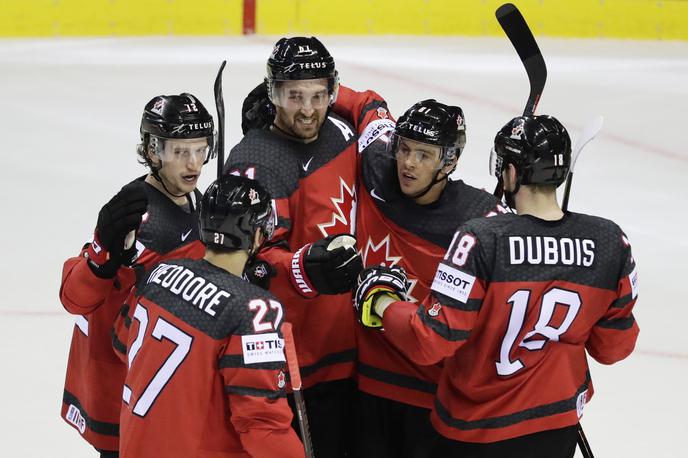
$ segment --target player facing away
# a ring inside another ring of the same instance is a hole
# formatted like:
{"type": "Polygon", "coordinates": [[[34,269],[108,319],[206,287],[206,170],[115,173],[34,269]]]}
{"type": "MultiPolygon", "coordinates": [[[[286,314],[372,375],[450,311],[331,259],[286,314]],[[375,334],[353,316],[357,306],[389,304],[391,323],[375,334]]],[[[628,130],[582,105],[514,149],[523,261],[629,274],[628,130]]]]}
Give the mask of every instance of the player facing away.
{"type": "Polygon", "coordinates": [[[344,457],[351,441],[353,384],[352,380],[355,358],[354,317],[351,311],[351,289],[362,266],[353,237],[349,236],[355,229],[357,155],[356,136],[350,124],[328,110],[337,96],[339,82],[334,60],[322,43],[314,37],[280,38],[267,62],[267,88],[276,112],[271,128],[249,130],[239,144],[231,149],[224,172],[254,178],[263,184],[274,198],[278,224],[274,237],[260,252],[259,259],[266,261],[276,269],[269,288],[285,305],[285,319],[292,323],[310,422],[314,450],[318,457],[344,457]]]}
{"type": "Polygon", "coordinates": [[[285,396],[285,361],[281,328],[284,316],[282,304],[270,293],[241,279],[248,256],[271,236],[275,225],[269,194],[255,181],[243,177],[225,176],[212,183],[202,198],[199,217],[200,236],[207,249],[201,260],[182,259],[165,261],[157,265],[140,284],[135,308],[129,330],[127,361],[129,368],[123,392],[121,457],[304,457],[303,447],[291,426],[292,415],[285,396]]]}
{"type": "Polygon", "coordinates": [[[61,302],[67,311],[77,316],[71,344],[62,405],[62,417],[79,431],[87,441],[100,451],[102,456],[117,456],[119,437],[119,416],[122,390],[126,369],[113,351],[111,331],[115,317],[134,285],[137,274],[168,257],[203,257],[204,249],[198,238],[196,201],[202,196],[195,187],[202,168],[212,155],[214,143],[213,119],[200,102],[191,93],[169,96],[161,95],[150,100],[145,106],[140,127],[141,143],[137,149],[141,162],[149,167],[150,172],[123,187],[100,211],[93,240],[85,245],[79,256],[68,259],[64,264],[60,294],[61,302]]]}
{"type": "Polygon", "coordinates": [[[564,127],[552,116],[515,117],[496,136],[492,163],[496,174],[504,179],[505,188],[518,213],[472,220],[458,229],[432,283],[432,293],[419,304],[409,302],[406,276],[400,268],[372,267],[360,273],[355,304],[364,325],[381,318],[388,338],[417,364],[431,364],[446,358],[430,421],[442,437],[438,439],[431,456],[444,457],[574,457],[576,442],[576,426],[593,392],[585,351],[602,364],[612,364],[625,358],[633,351],[639,330],[632,313],[638,292],[636,268],[628,239],[615,223],[599,217],[562,211],[557,204],[555,190],[565,179],[570,165],[570,139],[564,127]]]}
{"type": "MultiPolygon", "coordinates": [[[[429,293],[437,265],[442,259],[458,226],[472,219],[504,211],[494,196],[458,180],[448,178],[455,168],[466,143],[466,124],[462,108],[425,99],[413,105],[399,119],[395,126],[388,117],[385,106],[379,104],[375,110],[379,117],[368,124],[361,135],[362,174],[356,232],[362,250],[364,266],[384,264],[388,267],[399,266],[407,271],[411,286],[408,293],[409,300],[415,301],[423,298],[429,293]],[[392,129],[391,138],[383,134],[390,124],[392,129]]],[[[428,457],[430,441],[434,435],[429,416],[442,367],[440,363],[422,367],[409,359],[387,339],[384,329],[356,326],[358,352],[358,397],[356,407],[356,456],[363,458],[428,457]]],[[[366,98],[366,93],[356,93],[342,88],[345,101],[357,94],[357,99],[366,98]]]]}

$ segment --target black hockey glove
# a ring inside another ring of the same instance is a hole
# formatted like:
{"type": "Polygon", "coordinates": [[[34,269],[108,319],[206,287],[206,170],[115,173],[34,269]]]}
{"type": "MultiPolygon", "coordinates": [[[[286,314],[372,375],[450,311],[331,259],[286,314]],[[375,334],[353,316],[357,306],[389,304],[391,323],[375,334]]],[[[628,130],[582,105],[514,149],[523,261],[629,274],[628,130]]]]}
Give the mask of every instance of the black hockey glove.
{"type": "Polygon", "coordinates": [[[354,295],[354,306],[359,322],[366,327],[377,328],[382,327],[382,318],[375,312],[374,307],[376,299],[381,295],[387,295],[395,300],[407,300],[408,283],[406,274],[403,268],[397,266],[389,267],[380,265],[366,268],[362,271],[358,277],[357,286],[354,295]]]}
{"type": "Polygon", "coordinates": [[[246,134],[249,130],[256,129],[266,129],[270,127],[274,120],[276,112],[275,107],[269,98],[267,86],[266,82],[264,81],[251,91],[245,99],[242,105],[242,121],[241,125],[243,134],[246,134]]]}
{"type": "Polygon", "coordinates": [[[131,265],[136,259],[135,233],[141,224],[143,215],[146,211],[148,202],[143,182],[134,182],[125,186],[107,203],[100,210],[93,241],[86,252],[88,264],[95,275],[101,278],[114,278],[120,265],[131,265]]]}
{"type": "Polygon", "coordinates": [[[292,259],[292,274],[291,278],[297,290],[305,297],[315,297],[318,293],[331,295],[349,292],[355,283],[357,276],[362,269],[362,262],[356,247],[356,239],[348,234],[339,234],[326,237],[312,244],[304,246],[295,253],[292,259]]]}
{"type": "Polygon", "coordinates": [[[276,271],[267,261],[258,260],[254,258],[250,258],[245,265],[243,273],[243,278],[247,281],[268,291],[272,277],[276,276],[276,271]]]}

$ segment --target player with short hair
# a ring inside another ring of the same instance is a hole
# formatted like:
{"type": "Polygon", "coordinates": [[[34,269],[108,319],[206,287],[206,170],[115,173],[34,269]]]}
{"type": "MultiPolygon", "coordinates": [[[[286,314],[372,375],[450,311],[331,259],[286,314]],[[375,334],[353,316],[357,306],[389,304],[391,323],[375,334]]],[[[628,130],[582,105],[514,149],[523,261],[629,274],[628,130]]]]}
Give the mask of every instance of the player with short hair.
{"type": "Polygon", "coordinates": [[[627,357],[633,350],[639,330],[632,313],[638,292],[636,268],[628,239],[617,225],[606,219],[561,210],[556,199],[556,188],[566,179],[571,159],[571,145],[567,131],[553,116],[516,116],[496,136],[492,162],[495,175],[503,178],[505,191],[518,212],[470,221],[458,229],[432,283],[432,293],[418,305],[408,301],[407,277],[399,267],[370,267],[361,273],[354,303],[364,325],[381,318],[388,339],[419,365],[445,360],[431,419],[433,426],[441,434],[431,456],[472,456],[487,457],[520,456],[557,458],[574,457],[578,421],[593,392],[585,351],[602,364],[611,364],[627,357]]]}
{"type": "Polygon", "coordinates": [[[246,261],[273,233],[275,224],[270,195],[254,180],[230,175],[222,177],[209,186],[201,201],[199,219],[200,238],[206,247],[206,254],[202,260],[183,259],[169,260],[156,265],[147,277],[140,282],[131,320],[123,324],[129,327],[126,360],[129,366],[123,393],[121,457],[304,457],[304,450],[291,425],[292,415],[285,398],[285,361],[281,331],[284,314],[281,303],[267,291],[245,281],[242,276],[246,261]]]}
{"type": "MultiPolygon", "coordinates": [[[[456,227],[471,219],[506,212],[493,195],[473,187],[460,180],[449,179],[466,144],[466,121],[461,107],[443,104],[433,99],[420,101],[408,109],[395,124],[390,118],[385,101],[373,91],[358,92],[342,87],[336,109],[346,116],[359,120],[362,177],[359,186],[359,200],[356,232],[365,266],[384,264],[388,267],[399,266],[407,270],[412,285],[409,292],[410,300],[419,300],[428,294],[437,266],[449,246],[456,227]]],[[[356,457],[427,457],[434,432],[428,420],[442,365],[421,366],[410,360],[387,339],[385,331],[378,327],[374,329],[357,326],[358,364],[357,380],[359,392],[356,413],[356,457]]]]}
{"type": "Polygon", "coordinates": [[[114,319],[135,283],[137,274],[168,256],[201,258],[205,250],[198,240],[196,201],[202,196],[195,188],[203,166],[213,156],[215,131],[212,117],[201,103],[192,94],[153,97],[145,106],[140,127],[141,142],[137,149],[141,162],[150,168],[150,172],[123,187],[100,211],[93,240],[85,245],[80,255],[65,261],[60,292],[61,302],[67,311],[78,316],[72,338],[62,406],[62,417],[82,434],[86,440],[107,457],[117,456],[119,437],[119,418],[122,385],[127,370],[113,351],[111,332],[114,319]]]}
{"type": "Polygon", "coordinates": [[[350,308],[350,290],[362,265],[351,233],[355,230],[357,156],[356,135],[350,124],[329,110],[338,95],[339,79],[333,57],[316,37],[280,38],[267,62],[266,89],[275,108],[274,120],[267,129],[253,129],[230,151],[224,172],[258,179],[274,198],[278,223],[274,238],[260,253],[258,259],[268,262],[275,270],[269,289],[285,304],[286,319],[292,323],[304,388],[304,396],[309,416],[314,449],[319,457],[345,457],[351,441],[351,410],[354,387],[352,379],[355,359],[354,318],[350,308]]]}

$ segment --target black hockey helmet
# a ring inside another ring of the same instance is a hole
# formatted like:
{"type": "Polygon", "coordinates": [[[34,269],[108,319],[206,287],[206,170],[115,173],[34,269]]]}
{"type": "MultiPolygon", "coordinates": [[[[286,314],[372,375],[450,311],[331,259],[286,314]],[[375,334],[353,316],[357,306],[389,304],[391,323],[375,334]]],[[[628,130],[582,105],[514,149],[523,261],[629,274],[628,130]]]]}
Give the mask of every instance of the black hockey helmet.
{"type": "Polygon", "coordinates": [[[546,115],[520,116],[512,119],[498,132],[495,138],[491,161],[491,171],[497,178],[501,178],[503,167],[510,163],[514,165],[518,173],[518,182],[523,185],[538,184],[558,186],[564,182],[568,173],[571,162],[571,141],[568,133],[562,124],[554,117],[546,115]]]}
{"type": "Polygon", "coordinates": [[[466,143],[466,128],[464,115],[461,107],[442,104],[433,99],[428,99],[415,104],[404,113],[397,121],[391,144],[395,152],[398,146],[398,137],[406,138],[420,142],[441,147],[442,155],[442,168],[459,157],[466,143]]]}
{"type": "Polygon", "coordinates": [[[257,181],[234,175],[227,175],[221,177],[210,185],[202,197],[199,212],[199,219],[200,239],[206,246],[236,250],[250,250],[253,246],[253,239],[256,230],[261,230],[266,240],[270,239],[274,231],[275,222],[270,195],[257,181]]]}
{"type": "MultiPolygon", "coordinates": [[[[170,96],[164,95],[156,96],[147,103],[144,109],[140,128],[141,138],[144,154],[149,144],[157,149],[161,147],[161,140],[170,139],[184,139],[207,138],[209,150],[205,163],[215,155],[215,134],[213,118],[199,100],[188,92],[170,96]]],[[[147,156],[143,154],[144,159],[148,162],[147,156]]]]}
{"type": "Polygon", "coordinates": [[[281,81],[299,80],[326,79],[331,105],[336,100],[339,84],[338,72],[335,68],[335,61],[323,44],[315,37],[286,37],[280,39],[276,44],[267,63],[267,81],[270,98],[274,103],[276,99],[276,91],[281,81]]]}

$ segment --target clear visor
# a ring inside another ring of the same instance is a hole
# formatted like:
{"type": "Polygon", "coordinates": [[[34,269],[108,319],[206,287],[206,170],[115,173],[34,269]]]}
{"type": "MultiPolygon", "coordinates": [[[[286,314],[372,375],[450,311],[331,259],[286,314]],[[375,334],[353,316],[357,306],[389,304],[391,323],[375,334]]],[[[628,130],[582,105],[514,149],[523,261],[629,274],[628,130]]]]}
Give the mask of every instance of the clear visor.
{"type": "Polygon", "coordinates": [[[317,110],[325,108],[329,106],[331,99],[331,95],[328,90],[327,79],[320,79],[318,80],[280,81],[275,81],[271,99],[274,105],[290,110],[311,109],[317,110]]]}
{"type": "Polygon", "coordinates": [[[503,162],[502,158],[497,154],[494,146],[491,150],[489,164],[489,171],[490,175],[494,176],[499,179],[501,177],[503,162]]]}
{"type": "Polygon", "coordinates": [[[212,155],[214,141],[214,137],[208,137],[188,139],[172,139],[152,138],[151,141],[155,142],[154,147],[157,155],[163,162],[194,163],[206,163],[212,155]]]}
{"type": "Polygon", "coordinates": [[[405,162],[409,161],[417,167],[429,168],[433,170],[437,170],[441,169],[443,165],[442,159],[442,147],[424,143],[398,136],[394,136],[392,144],[394,151],[394,158],[400,162],[405,162]]]}

